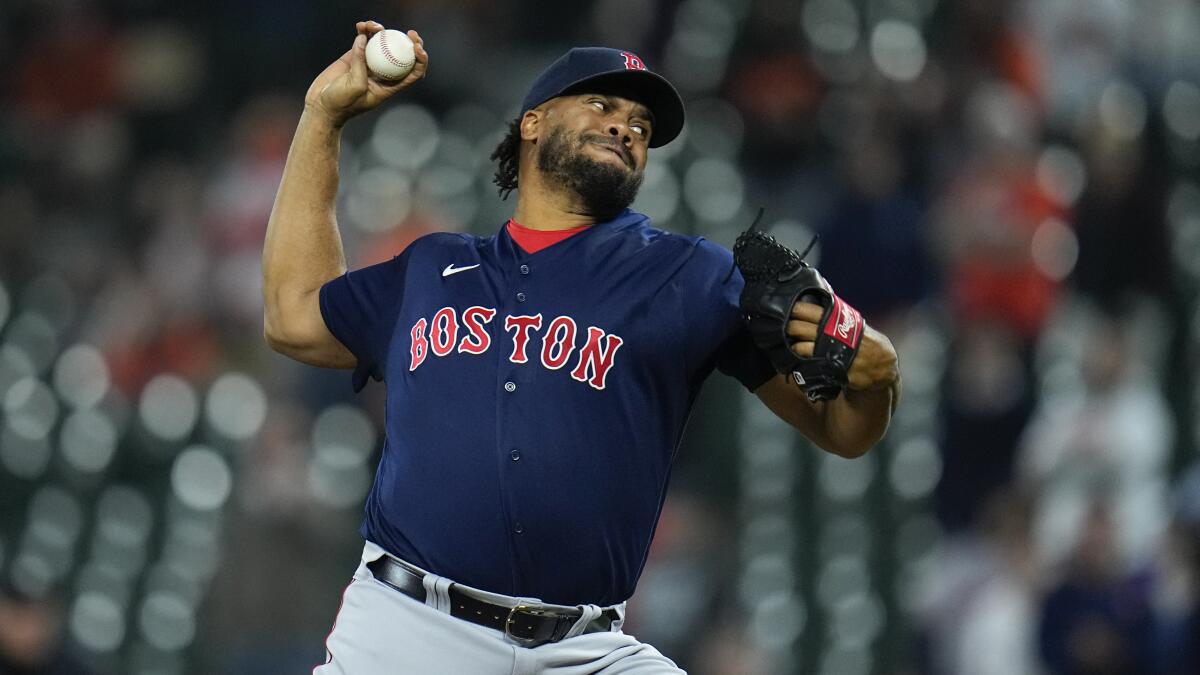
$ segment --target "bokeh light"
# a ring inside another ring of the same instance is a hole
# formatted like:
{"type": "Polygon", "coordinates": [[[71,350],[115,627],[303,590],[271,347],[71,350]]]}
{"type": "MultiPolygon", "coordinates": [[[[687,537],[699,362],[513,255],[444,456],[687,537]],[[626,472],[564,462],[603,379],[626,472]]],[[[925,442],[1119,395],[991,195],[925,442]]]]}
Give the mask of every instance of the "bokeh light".
{"type": "Polygon", "coordinates": [[[1086,185],[1086,169],[1082,159],[1073,149],[1060,145],[1049,145],[1042,152],[1038,159],[1036,177],[1039,187],[1049,195],[1059,204],[1066,207],[1073,205],[1082,193],[1086,185]]]}
{"type": "Polygon", "coordinates": [[[108,392],[110,384],[110,374],[103,356],[95,347],[83,343],[70,346],[60,355],[55,365],[53,376],[54,387],[60,398],[75,408],[90,408],[100,402],[108,392]]]}
{"type": "Polygon", "coordinates": [[[1195,83],[1179,80],[1172,83],[1168,89],[1163,104],[1163,114],[1169,129],[1180,138],[1191,141],[1200,140],[1200,88],[1195,83]]]}
{"type": "Polygon", "coordinates": [[[154,377],[144,388],[141,394],[139,406],[140,419],[145,428],[155,435],[165,440],[176,441],[186,438],[194,428],[199,414],[197,397],[193,386],[180,376],[171,374],[162,374],[154,377]]]}
{"type": "Polygon", "coordinates": [[[174,495],[185,505],[196,510],[205,511],[216,509],[223,506],[231,493],[233,478],[228,462],[220,455],[209,447],[197,445],[186,449],[177,456],[171,471],[171,484],[174,495]]]}
{"type": "Polygon", "coordinates": [[[744,198],[744,190],[743,177],[730,162],[716,158],[705,158],[697,161],[688,168],[684,176],[684,192],[689,208],[701,219],[712,222],[721,222],[729,220],[740,211],[744,198]]]}
{"type": "Polygon", "coordinates": [[[838,501],[847,501],[862,498],[872,480],[874,469],[873,458],[869,456],[853,460],[847,459],[830,454],[822,457],[819,478],[821,491],[831,499],[838,501]]]}
{"type": "Polygon", "coordinates": [[[125,616],[120,604],[111,597],[95,592],[85,592],[76,597],[71,610],[69,620],[70,633],[73,639],[85,648],[94,652],[108,653],[120,648],[125,636],[125,616]]]}
{"type": "Polygon", "coordinates": [[[182,598],[172,593],[158,591],[150,593],[143,602],[139,614],[139,626],[141,634],[149,644],[166,651],[178,650],[190,644],[194,638],[196,629],[194,609],[182,598]]]}
{"type": "Polygon", "coordinates": [[[36,378],[26,377],[13,384],[4,395],[3,408],[6,424],[16,434],[29,440],[40,440],[46,438],[58,419],[59,409],[58,401],[53,392],[46,384],[36,378]]]}
{"type": "Polygon", "coordinates": [[[381,232],[390,230],[407,217],[412,207],[412,180],[404,173],[391,167],[373,167],[362,171],[355,179],[345,199],[347,214],[353,224],[367,232],[381,232]]]}
{"type": "Polygon", "coordinates": [[[41,476],[48,466],[52,451],[52,447],[48,436],[30,438],[26,435],[16,432],[6,420],[0,427],[0,463],[12,475],[25,480],[32,480],[41,476]]]}
{"type": "Polygon", "coordinates": [[[925,68],[927,57],[926,48],[923,36],[914,26],[906,22],[895,20],[886,20],[878,23],[874,28],[871,35],[871,55],[876,68],[887,78],[902,82],[908,82],[917,78],[925,68]]]}
{"type": "Polygon", "coordinates": [[[783,593],[775,593],[754,604],[750,632],[752,640],[758,647],[770,651],[785,649],[797,640],[804,629],[807,618],[806,608],[801,599],[794,595],[783,593]]]}
{"type": "Polygon", "coordinates": [[[266,417],[267,411],[267,399],[262,387],[255,379],[243,373],[230,372],[222,375],[214,382],[206,397],[205,406],[206,418],[209,425],[227,437],[237,440],[246,440],[252,438],[260,429],[266,417]]]}
{"type": "Polygon", "coordinates": [[[45,316],[32,311],[22,311],[13,318],[6,331],[6,343],[19,349],[28,357],[36,373],[43,373],[53,361],[58,351],[58,337],[53,326],[45,316]]]}
{"type": "Polygon", "coordinates": [[[802,14],[803,26],[806,35],[816,49],[837,53],[849,52],[857,46],[860,38],[859,13],[855,6],[846,0],[811,0],[805,2],[802,14]]]}
{"type": "Polygon", "coordinates": [[[1032,258],[1039,271],[1054,281],[1062,281],[1073,271],[1079,256],[1079,243],[1074,231],[1064,222],[1055,218],[1046,219],[1035,231],[1031,243],[1032,258]]]}
{"type": "Polygon", "coordinates": [[[388,108],[378,116],[370,142],[370,146],[376,158],[388,165],[407,171],[415,171],[427,163],[433,156],[438,147],[440,130],[438,122],[428,110],[417,104],[399,104],[388,108]]]}
{"type": "Polygon", "coordinates": [[[86,474],[94,474],[102,471],[109,465],[116,453],[118,438],[118,432],[111,418],[102,412],[94,409],[86,409],[71,413],[64,421],[60,431],[59,442],[63,457],[74,469],[86,474]]]}
{"type": "Polygon", "coordinates": [[[1108,85],[1102,93],[1099,104],[1099,113],[1102,124],[1117,138],[1126,141],[1135,139],[1142,134],[1147,118],[1147,106],[1145,98],[1139,90],[1127,82],[1117,81],[1108,85]]]}
{"type": "Polygon", "coordinates": [[[839,555],[824,563],[817,577],[817,596],[825,609],[833,609],[845,598],[850,597],[870,585],[870,576],[865,560],[859,556],[849,555],[839,555]]]}

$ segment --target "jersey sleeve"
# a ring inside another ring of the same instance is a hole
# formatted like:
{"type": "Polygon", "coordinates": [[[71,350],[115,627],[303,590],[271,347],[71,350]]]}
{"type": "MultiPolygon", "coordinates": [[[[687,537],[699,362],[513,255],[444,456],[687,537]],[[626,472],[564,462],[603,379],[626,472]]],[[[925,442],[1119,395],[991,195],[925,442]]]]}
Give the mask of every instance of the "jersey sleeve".
{"type": "Polygon", "coordinates": [[[733,261],[732,252],[701,238],[697,244],[695,266],[701,291],[696,298],[696,306],[708,319],[697,324],[704,327],[698,333],[709,351],[705,358],[706,368],[714,367],[723,373],[736,379],[749,391],[753,392],[776,374],[767,356],[755,346],[748,330],[740,318],[739,299],[745,282],[733,261]]]}
{"type": "Polygon", "coordinates": [[[369,377],[381,382],[384,378],[388,349],[403,297],[404,284],[410,252],[414,246],[409,246],[402,254],[384,262],[347,273],[328,282],[321,287],[319,295],[321,315],[330,331],[358,360],[351,378],[354,391],[361,391],[369,377]]]}

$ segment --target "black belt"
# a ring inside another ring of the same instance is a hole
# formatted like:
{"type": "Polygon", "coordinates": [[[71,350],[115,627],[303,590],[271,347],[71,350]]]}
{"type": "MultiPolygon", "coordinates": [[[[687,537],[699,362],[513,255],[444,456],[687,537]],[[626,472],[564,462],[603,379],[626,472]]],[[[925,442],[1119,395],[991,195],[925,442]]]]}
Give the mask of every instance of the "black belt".
{"type": "MultiPolygon", "coordinates": [[[[501,631],[518,643],[530,647],[562,640],[582,615],[580,610],[565,610],[553,611],[527,605],[509,607],[480,600],[465,594],[452,583],[448,589],[451,616],[501,631]]],[[[366,565],[377,580],[422,603],[427,599],[421,573],[408,567],[398,560],[386,555],[366,565]]],[[[584,629],[585,633],[610,631],[613,622],[619,619],[618,613],[612,608],[605,610],[584,629]]]]}

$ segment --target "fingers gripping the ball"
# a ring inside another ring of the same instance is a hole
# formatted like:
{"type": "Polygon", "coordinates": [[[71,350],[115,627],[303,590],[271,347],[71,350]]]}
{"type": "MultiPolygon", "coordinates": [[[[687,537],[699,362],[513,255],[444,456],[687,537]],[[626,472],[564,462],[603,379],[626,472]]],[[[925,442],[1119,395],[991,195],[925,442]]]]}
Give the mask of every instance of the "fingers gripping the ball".
{"type": "Polygon", "coordinates": [[[380,79],[369,74],[367,51],[370,40],[384,31],[384,27],[373,20],[356,23],[356,36],[351,48],[317,77],[310,86],[305,98],[306,107],[328,117],[338,127],[352,117],[378,106],[392,96],[423,78],[428,69],[428,54],[418,33],[410,30],[407,35],[393,30],[406,42],[411,40],[414,62],[409,72],[401,79],[393,81],[380,79]]]}
{"type": "Polygon", "coordinates": [[[377,32],[371,36],[365,47],[365,58],[367,66],[373,76],[390,83],[404,80],[414,68],[416,64],[416,43],[409,35],[398,30],[386,29],[377,32]]]}

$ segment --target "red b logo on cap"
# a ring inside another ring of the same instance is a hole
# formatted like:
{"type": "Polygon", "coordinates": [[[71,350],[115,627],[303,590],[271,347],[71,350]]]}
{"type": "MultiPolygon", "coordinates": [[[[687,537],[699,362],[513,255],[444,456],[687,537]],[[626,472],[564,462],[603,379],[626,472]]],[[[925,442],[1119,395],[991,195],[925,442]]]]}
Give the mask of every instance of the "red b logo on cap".
{"type": "Polygon", "coordinates": [[[636,55],[630,52],[621,52],[625,59],[625,66],[627,70],[646,70],[646,67],[642,60],[636,55]]]}

